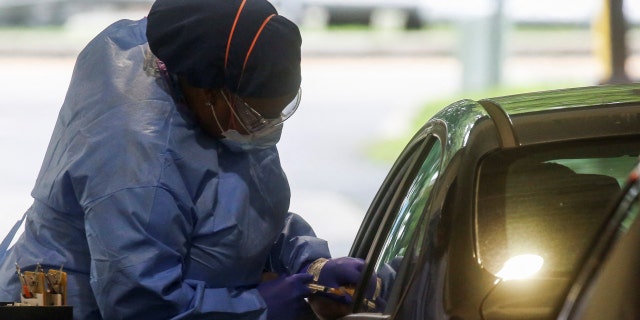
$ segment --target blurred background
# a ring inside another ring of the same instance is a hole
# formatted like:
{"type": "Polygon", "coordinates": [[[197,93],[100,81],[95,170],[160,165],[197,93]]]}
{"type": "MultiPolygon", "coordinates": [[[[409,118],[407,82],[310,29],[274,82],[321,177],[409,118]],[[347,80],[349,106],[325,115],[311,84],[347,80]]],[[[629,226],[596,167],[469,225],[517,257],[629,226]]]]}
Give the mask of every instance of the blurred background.
{"type": "MultiPolygon", "coordinates": [[[[299,24],[303,38],[303,98],[301,108],[287,123],[279,146],[282,162],[292,188],[291,210],[300,214],[312,224],[319,236],[328,239],[333,256],[346,255],[369,205],[396,157],[415,131],[438,110],[462,98],[477,98],[548,89],[640,80],[640,1],[628,0],[273,0],[280,13],[299,24]]],[[[0,148],[4,154],[0,163],[0,236],[5,235],[31,203],[29,194],[37,176],[59,109],[63,101],[77,54],[102,29],[118,19],[139,19],[145,17],[152,0],[0,0],[0,148]]]]}

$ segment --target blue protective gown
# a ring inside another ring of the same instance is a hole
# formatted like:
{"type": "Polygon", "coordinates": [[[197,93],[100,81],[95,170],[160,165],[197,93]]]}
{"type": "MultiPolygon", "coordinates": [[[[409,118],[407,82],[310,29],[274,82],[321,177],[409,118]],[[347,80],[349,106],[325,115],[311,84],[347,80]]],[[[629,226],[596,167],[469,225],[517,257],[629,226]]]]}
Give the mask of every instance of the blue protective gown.
{"type": "Polygon", "coordinates": [[[149,50],[145,36],[146,19],[138,21],[124,20],[114,23],[88,44],[78,57],[68,92],[32,194],[35,203],[28,209],[24,232],[0,265],[0,301],[19,301],[20,286],[15,271],[16,262],[25,270],[32,270],[37,262],[47,269],[63,266],[68,275],[68,304],[73,306],[75,319],[170,319],[195,318],[218,319],[265,319],[265,304],[256,287],[264,270],[295,274],[305,262],[329,255],[328,247],[299,216],[288,212],[290,191],[275,148],[239,153],[233,152],[201,131],[186,106],[175,102],[179,96],[149,50]]]}

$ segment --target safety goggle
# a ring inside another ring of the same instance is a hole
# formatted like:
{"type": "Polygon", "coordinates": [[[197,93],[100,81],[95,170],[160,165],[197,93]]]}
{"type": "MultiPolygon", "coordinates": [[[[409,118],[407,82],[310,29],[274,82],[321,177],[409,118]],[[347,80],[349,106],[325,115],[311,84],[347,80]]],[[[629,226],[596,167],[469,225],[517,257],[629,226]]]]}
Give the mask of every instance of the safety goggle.
{"type": "Polygon", "coordinates": [[[293,115],[299,106],[301,98],[301,88],[299,88],[296,95],[283,109],[278,117],[274,118],[266,118],[244,101],[237,95],[232,93],[225,89],[222,90],[222,95],[229,107],[245,130],[249,133],[254,133],[267,127],[274,127],[281,124],[293,115]]]}

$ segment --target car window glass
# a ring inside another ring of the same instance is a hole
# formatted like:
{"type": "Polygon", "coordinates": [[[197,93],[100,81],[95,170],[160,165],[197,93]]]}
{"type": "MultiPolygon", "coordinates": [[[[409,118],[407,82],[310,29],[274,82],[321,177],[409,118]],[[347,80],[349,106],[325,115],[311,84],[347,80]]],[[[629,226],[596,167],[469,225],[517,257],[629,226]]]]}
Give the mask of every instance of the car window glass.
{"type": "Polygon", "coordinates": [[[611,214],[612,207],[621,193],[621,186],[637,160],[640,142],[625,138],[552,144],[497,151],[481,160],[476,187],[475,230],[477,256],[483,268],[496,277],[495,286],[484,300],[481,312],[486,319],[500,318],[504,309],[508,308],[513,318],[553,318],[557,302],[561,300],[606,221],[611,214]]]}
{"type": "Polygon", "coordinates": [[[617,227],[604,231],[599,241],[600,244],[608,243],[599,247],[605,252],[593,255],[604,259],[599,263],[585,264],[580,278],[589,279],[587,283],[578,282],[572,287],[572,291],[576,292],[580,291],[574,305],[573,299],[567,299],[558,318],[565,318],[586,320],[597,319],[638,319],[640,315],[640,306],[637,302],[640,288],[640,277],[638,271],[640,264],[640,255],[637,249],[637,245],[640,241],[639,222],[640,203],[638,192],[640,185],[636,180],[630,187],[618,206],[611,225],[617,227]],[[571,317],[566,317],[568,313],[572,313],[571,317]],[[592,276],[583,276],[588,274],[592,276]]]}
{"type": "Polygon", "coordinates": [[[625,181],[627,173],[615,175],[620,167],[626,167],[626,172],[634,165],[635,157],[626,156],[611,158],[594,158],[535,161],[525,158],[512,161],[496,155],[483,164],[478,193],[478,212],[477,216],[478,244],[483,266],[496,275],[500,272],[510,258],[531,254],[541,258],[541,271],[553,273],[569,272],[573,270],[577,261],[589,244],[587,240],[596,233],[607,213],[607,207],[620,191],[620,181],[625,181]],[[579,162],[582,168],[587,167],[592,170],[587,173],[581,173],[565,164],[579,162]]]}
{"type": "MultiPolygon", "coordinates": [[[[413,248],[413,250],[409,250],[409,246],[414,242],[416,247],[421,245],[422,241],[412,241],[418,228],[417,226],[428,202],[429,196],[439,173],[439,169],[441,161],[441,147],[439,141],[434,139],[435,141],[416,175],[413,179],[407,193],[404,197],[393,222],[389,233],[385,239],[381,252],[376,261],[375,268],[375,272],[381,279],[382,288],[380,295],[382,299],[387,300],[395,279],[400,275],[396,274],[404,259],[408,259],[407,252],[420,252],[419,248],[413,248]]],[[[406,270],[407,273],[412,270],[406,270]]],[[[426,229],[422,227],[419,229],[426,229]]]]}

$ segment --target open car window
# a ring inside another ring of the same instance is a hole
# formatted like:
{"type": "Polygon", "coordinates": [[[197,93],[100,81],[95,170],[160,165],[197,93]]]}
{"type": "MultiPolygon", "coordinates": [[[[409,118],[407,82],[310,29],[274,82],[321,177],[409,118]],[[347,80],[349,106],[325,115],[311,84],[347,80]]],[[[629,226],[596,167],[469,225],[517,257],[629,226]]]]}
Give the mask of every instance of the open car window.
{"type": "MultiPolygon", "coordinates": [[[[398,189],[406,190],[405,194],[398,198],[399,204],[390,216],[394,217],[387,234],[384,238],[379,254],[374,259],[374,272],[379,278],[378,292],[374,292],[375,301],[364,303],[369,311],[383,311],[386,307],[397,279],[403,278],[407,274],[413,273],[412,262],[416,261],[423,241],[416,241],[424,232],[423,216],[428,205],[432,189],[439,175],[442,154],[440,141],[434,138],[429,145],[430,149],[416,170],[408,170],[408,172],[414,172],[414,176],[409,178],[404,182],[410,187],[398,189]]],[[[370,293],[374,288],[367,288],[370,293]]]]}

